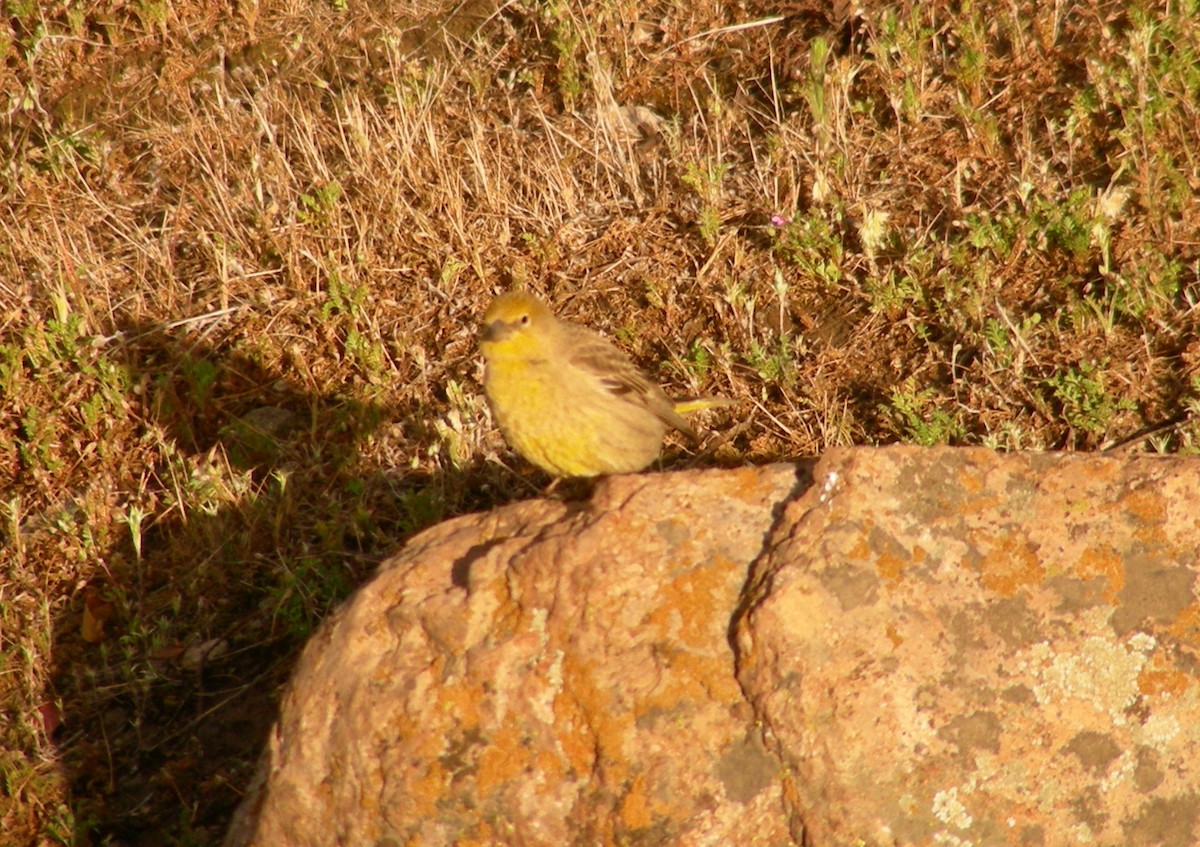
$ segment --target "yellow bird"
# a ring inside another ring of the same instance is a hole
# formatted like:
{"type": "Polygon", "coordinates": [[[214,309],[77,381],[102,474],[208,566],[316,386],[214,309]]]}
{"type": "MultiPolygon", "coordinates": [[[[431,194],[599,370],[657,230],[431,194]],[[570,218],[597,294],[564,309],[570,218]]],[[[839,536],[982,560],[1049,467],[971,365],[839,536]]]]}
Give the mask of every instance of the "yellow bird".
{"type": "Polygon", "coordinates": [[[603,474],[635,472],[647,467],[658,456],[666,432],[674,427],[695,440],[696,434],[680,414],[729,403],[712,397],[675,403],[621,351],[590,329],[558,319],[542,301],[527,292],[517,291],[498,296],[485,313],[479,347],[486,361],[485,389],[495,420],[509,444],[525,458],[555,477],[591,477],[603,474]]]}

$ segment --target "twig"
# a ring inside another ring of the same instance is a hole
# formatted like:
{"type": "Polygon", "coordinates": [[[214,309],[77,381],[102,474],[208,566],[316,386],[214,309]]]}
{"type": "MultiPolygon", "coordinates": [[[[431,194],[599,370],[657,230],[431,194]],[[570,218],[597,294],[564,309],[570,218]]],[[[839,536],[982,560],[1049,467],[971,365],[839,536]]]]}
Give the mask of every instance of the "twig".
{"type": "Polygon", "coordinates": [[[687,43],[714,35],[721,35],[769,25],[780,22],[786,19],[787,15],[778,15],[772,17],[716,28],[692,35],[679,41],[660,51],[660,57],[687,43]]]}

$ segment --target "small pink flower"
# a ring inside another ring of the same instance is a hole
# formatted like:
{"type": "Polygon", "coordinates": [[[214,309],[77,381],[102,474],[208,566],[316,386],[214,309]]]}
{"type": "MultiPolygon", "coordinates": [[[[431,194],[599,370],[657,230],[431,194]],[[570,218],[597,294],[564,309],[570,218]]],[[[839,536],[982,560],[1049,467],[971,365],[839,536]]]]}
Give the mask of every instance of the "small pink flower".
{"type": "Polygon", "coordinates": [[[777,213],[771,215],[770,222],[775,228],[782,228],[790,223],[790,218],[784,215],[777,213]]]}

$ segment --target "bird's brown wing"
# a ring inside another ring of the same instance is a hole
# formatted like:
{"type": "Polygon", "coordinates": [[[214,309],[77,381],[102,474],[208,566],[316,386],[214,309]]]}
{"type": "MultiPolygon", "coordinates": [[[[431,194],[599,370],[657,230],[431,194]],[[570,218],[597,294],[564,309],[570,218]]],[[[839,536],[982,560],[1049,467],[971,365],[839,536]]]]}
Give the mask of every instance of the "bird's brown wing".
{"type": "Polygon", "coordinates": [[[581,327],[569,326],[569,360],[571,364],[592,375],[605,390],[626,401],[646,408],[666,423],[695,439],[695,432],[674,409],[674,404],[661,388],[631,362],[628,356],[600,335],[581,327]]]}

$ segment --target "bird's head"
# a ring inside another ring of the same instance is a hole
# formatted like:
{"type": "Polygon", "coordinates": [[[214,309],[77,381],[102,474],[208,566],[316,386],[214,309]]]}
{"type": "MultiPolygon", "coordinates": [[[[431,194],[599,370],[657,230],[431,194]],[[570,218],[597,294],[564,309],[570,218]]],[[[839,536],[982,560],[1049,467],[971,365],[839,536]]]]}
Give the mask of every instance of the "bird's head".
{"type": "Polygon", "coordinates": [[[557,319],[546,305],[536,297],[524,291],[514,291],[499,296],[492,302],[484,316],[479,346],[487,359],[537,356],[543,354],[548,344],[552,343],[558,326],[557,319]]]}

